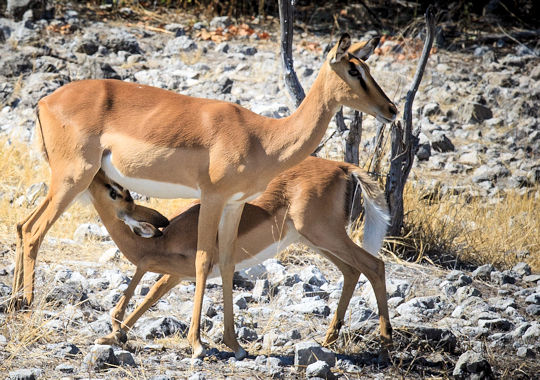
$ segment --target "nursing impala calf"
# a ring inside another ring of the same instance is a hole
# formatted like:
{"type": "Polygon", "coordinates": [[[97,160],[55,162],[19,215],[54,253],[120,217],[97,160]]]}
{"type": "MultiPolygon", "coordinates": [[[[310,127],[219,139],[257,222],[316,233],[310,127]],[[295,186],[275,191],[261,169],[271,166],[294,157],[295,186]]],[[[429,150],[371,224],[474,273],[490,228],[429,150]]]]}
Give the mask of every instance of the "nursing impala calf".
{"type": "Polygon", "coordinates": [[[297,110],[286,118],[276,119],[261,116],[233,103],[185,96],[158,88],[114,80],[85,80],[67,84],[39,101],[36,130],[48,159],[51,170],[49,191],[43,202],[26,218],[17,225],[17,246],[11,307],[19,308],[32,303],[37,254],[45,234],[76,197],[87,190],[97,172],[101,169],[118,184],[145,195],[161,198],[199,198],[201,202],[198,224],[194,304],[188,337],[193,350],[192,357],[202,357],[206,353],[200,338],[200,320],[206,280],[214,264],[218,262],[223,285],[224,343],[234,351],[237,359],[245,358],[246,352],[238,342],[234,331],[232,291],[237,232],[244,204],[260,195],[275,176],[299,163],[314,151],[324,135],[329,122],[340,106],[345,105],[371,115],[384,122],[393,122],[397,113],[396,107],[377,84],[363,60],[373,51],[377,41],[351,45],[350,35],[344,34],[329,53],[310,90],[297,110]]]}
{"type": "MultiPolygon", "coordinates": [[[[347,308],[360,274],[364,273],[371,283],[375,292],[380,316],[380,332],[383,343],[391,344],[391,333],[386,296],[384,262],[376,257],[387,228],[388,213],[385,199],[377,183],[368,178],[367,173],[352,165],[311,157],[274,179],[262,195],[245,206],[239,226],[238,244],[233,256],[234,263],[239,268],[253,266],[275,255],[292,243],[299,242],[306,244],[333,262],[343,274],[343,288],[336,312],[327,332],[324,344],[328,345],[336,340],[347,308]],[[357,246],[348,236],[345,228],[348,222],[348,194],[355,189],[355,182],[359,185],[364,196],[365,215],[364,248],[357,246]]],[[[181,281],[195,278],[195,266],[197,243],[197,226],[201,204],[196,204],[172,219],[167,227],[162,232],[155,227],[164,225],[164,218],[157,211],[134,204],[129,192],[115,183],[100,171],[89,188],[93,203],[109,233],[127,259],[137,266],[132,280],[112,314],[113,332],[95,342],[101,344],[117,344],[127,339],[125,330],[130,329],[142,314],[167,292],[181,281]],[[147,271],[165,274],[152,288],[140,305],[124,321],[124,312],[136,286],[147,271]]],[[[211,275],[217,276],[219,267],[214,266],[211,275]]]]}

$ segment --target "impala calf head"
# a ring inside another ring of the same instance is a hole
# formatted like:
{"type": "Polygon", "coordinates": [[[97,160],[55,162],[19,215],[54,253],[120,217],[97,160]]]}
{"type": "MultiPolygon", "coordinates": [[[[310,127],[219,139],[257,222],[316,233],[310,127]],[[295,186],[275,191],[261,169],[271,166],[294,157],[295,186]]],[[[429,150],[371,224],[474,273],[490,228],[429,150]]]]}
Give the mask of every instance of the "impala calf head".
{"type": "Polygon", "coordinates": [[[393,102],[389,99],[371,75],[369,68],[364,61],[372,54],[379,41],[378,37],[365,42],[354,43],[351,47],[351,40],[349,34],[343,34],[338,42],[328,54],[327,61],[331,75],[331,81],[336,88],[334,92],[339,103],[376,117],[380,121],[386,123],[392,122],[396,117],[397,113],[397,109],[393,102]]]}
{"type": "Polygon", "coordinates": [[[137,235],[145,238],[149,238],[161,236],[162,232],[158,228],[165,227],[169,224],[169,220],[157,211],[147,207],[135,204],[129,191],[112,181],[100,170],[89,187],[93,200],[97,203],[107,209],[107,212],[112,213],[114,217],[122,221],[137,235]]]}

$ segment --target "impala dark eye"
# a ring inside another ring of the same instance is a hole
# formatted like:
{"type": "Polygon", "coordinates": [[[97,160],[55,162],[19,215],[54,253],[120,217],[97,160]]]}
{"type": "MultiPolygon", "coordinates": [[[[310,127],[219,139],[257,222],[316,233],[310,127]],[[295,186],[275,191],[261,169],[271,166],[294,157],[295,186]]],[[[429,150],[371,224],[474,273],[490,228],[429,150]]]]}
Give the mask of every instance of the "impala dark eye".
{"type": "Polygon", "coordinates": [[[110,193],[110,197],[114,200],[115,200],[118,194],[117,193],[115,190],[111,188],[110,193]]]}
{"type": "Polygon", "coordinates": [[[355,68],[353,68],[348,71],[351,76],[356,77],[360,75],[359,71],[355,68]]]}

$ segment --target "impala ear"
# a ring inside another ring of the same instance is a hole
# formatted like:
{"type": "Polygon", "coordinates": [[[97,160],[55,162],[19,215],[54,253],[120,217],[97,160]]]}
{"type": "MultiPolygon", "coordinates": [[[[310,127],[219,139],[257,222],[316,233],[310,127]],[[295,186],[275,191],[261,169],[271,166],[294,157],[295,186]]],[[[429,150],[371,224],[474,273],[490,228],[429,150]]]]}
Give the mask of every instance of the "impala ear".
{"type": "Polygon", "coordinates": [[[341,36],[339,41],[329,53],[328,58],[331,64],[334,64],[342,60],[346,55],[351,45],[351,39],[349,33],[345,33],[341,35],[341,36]]]}
{"type": "Polygon", "coordinates": [[[141,237],[148,238],[158,237],[163,235],[161,231],[153,224],[149,222],[144,221],[140,221],[136,219],[132,216],[122,212],[117,217],[124,222],[132,231],[132,232],[141,237]]]}
{"type": "Polygon", "coordinates": [[[129,224],[129,226],[135,234],[141,237],[145,238],[149,238],[158,237],[163,235],[161,231],[151,224],[146,222],[139,222],[135,225],[129,224]]]}
{"type": "Polygon", "coordinates": [[[156,227],[165,227],[169,225],[169,220],[159,212],[151,208],[139,205],[136,205],[132,213],[131,212],[131,217],[137,220],[141,220],[150,223],[156,227]]]}
{"type": "Polygon", "coordinates": [[[378,45],[381,37],[376,37],[367,41],[363,41],[353,44],[348,50],[349,53],[362,60],[367,60],[371,55],[375,49],[378,45]]]}

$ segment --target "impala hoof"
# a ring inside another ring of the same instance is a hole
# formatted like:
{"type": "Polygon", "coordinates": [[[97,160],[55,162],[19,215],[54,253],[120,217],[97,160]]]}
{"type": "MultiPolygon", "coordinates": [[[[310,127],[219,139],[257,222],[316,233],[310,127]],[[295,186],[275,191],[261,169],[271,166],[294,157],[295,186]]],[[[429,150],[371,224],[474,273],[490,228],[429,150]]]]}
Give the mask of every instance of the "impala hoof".
{"type": "Polygon", "coordinates": [[[241,347],[240,346],[236,352],[235,351],[235,356],[236,360],[242,360],[247,357],[247,352],[241,347]]]}
{"type": "Polygon", "coordinates": [[[99,338],[94,341],[95,344],[106,345],[121,345],[126,343],[127,341],[127,335],[125,331],[121,329],[116,331],[115,331],[106,336],[99,338]]]}
{"type": "Polygon", "coordinates": [[[192,359],[201,359],[205,357],[206,355],[206,351],[204,347],[203,346],[199,346],[199,347],[193,349],[192,359]]]}

